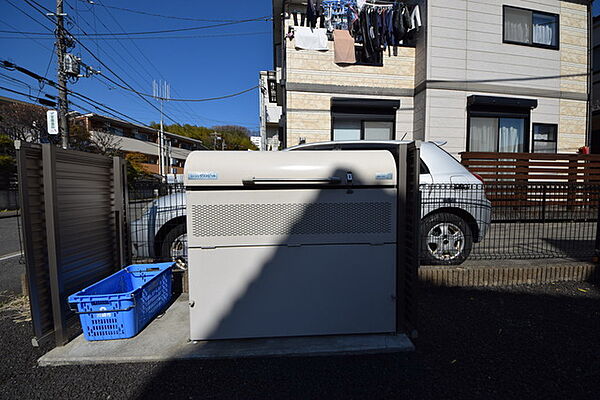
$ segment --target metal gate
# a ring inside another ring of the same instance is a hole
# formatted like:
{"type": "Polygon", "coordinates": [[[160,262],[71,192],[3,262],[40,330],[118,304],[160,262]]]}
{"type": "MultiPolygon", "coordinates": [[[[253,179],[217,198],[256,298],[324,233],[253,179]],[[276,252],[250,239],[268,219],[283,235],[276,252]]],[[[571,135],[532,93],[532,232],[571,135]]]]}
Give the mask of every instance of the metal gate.
{"type": "Polygon", "coordinates": [[[16,142],[20,201],[22,213],[27,277],[34,332],[33,345],[54,336],[57,346],[63,345],[69,340],[69,329],[77,316],[70,311],[67,301],[69,295],[109,275],[128,262],[129,255],[127,238],[128,234],[125,212],[127,201],[125,164],[121,158],[110,158],[94,154],[60,149],[49,144],[40,145],[16,142]]]}

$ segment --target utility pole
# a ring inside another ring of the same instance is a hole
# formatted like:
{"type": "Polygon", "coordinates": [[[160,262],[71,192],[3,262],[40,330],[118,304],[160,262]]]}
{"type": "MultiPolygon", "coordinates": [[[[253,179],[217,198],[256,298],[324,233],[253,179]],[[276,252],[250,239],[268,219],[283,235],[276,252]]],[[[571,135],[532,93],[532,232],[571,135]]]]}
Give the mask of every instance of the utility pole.
{"type": "Polygon", "coordinates": [[[153,81],[153,94],[154,98],[160,102],[160,118],[159,145],[159,174],[162,176],[163,180],[166,180],[166,172],[169,168],[165,165],[169,157],[166,156],[166,145],[164,137],[163,107],[163,101],[170,99],[170,87],[167,82],[159,81],[153,81]]]}
{"type": "Polygon", "coordinates": [[[56,0],[56,43],[57,65],[58,97],[58,110],[59,132],[62,136],[62,148],[67,149],[69,145],[69,129],[67,115],[68,110],[67,89],[67,80],[64,65],[64,59],[66,52],[66,48],[64,30],[64,23],[63,19],[66,14],[63,13],[63,0],[56,0]]]}

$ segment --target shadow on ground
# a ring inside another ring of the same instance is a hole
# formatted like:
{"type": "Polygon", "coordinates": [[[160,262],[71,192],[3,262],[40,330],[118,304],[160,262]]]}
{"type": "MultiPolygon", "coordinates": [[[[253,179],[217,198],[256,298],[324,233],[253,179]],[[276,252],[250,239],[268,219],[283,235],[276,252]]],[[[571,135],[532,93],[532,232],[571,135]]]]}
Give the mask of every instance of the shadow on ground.
{"type": "Polygon", "coordinates": [[[589,284],[556,284],[543,286],[503,289],[469,290],[441,288],[427,288],[423,290],[420,310],[421,336],[416,340],[417,352],[409,354],[337,357],[251,359],[202,362],[182,362],[166,364],[149,380],[136,398],[142,399],[164,390],[176,396],[183,393],[196,397],[243,398],[264,396],[313,398],[348,397],[376,397],[407,396],[421,398],[509,398],[530,396],[534,398],[574,398],[595,397],[600,386],[600,365],[597,361],[600,353],[600,290],[589,284]]]}
{"type": "Polygon", "coordinates": [[[0,320],[0,339],[3,344],[0,354],[5,362],[0,363],[0,397],[6,398],[63,397],[88,399],[155,398],[390,398],[498,398],[596,398],[600,385],[600,288],[588,283],[563,283],[551,285],[491,289],[423,288],[420,293],[419,320],[420,336],[416,341],[417,351],[409,354],[328,357],[274,358],[198,361],[168,363],[37,368],[34,361],[47,349],[33,350],[29,343],[31,325],[0,320]]]}

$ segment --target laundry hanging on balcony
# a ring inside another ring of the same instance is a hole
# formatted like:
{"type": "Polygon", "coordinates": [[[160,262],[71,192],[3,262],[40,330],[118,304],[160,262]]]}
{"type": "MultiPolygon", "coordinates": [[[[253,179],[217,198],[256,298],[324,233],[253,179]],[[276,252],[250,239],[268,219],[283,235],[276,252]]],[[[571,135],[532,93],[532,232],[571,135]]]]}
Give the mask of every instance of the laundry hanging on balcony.
{"type": "Polygon", "coordinates": [[[334,31],[339,30],[348,30],[355,42],[363,46],[356,51],[360,52],[360,61],[372,64],[381,63],[383,57],[382,52],[393,46],[394,56],[398,54],[397,47],[413,41],[415,33],[422,25],[419,5],[409,6],[404,1],[358,0],[308,0],[306,14],[301,16],[300,22],[297,14],[293,14],[295,26],[319,27],[326,29],[329,39],[335,42],[334,31]]]}
{"type": "Polygon", "coordinates": [[[328,38],[325,29],[318,28],[302,27],[297,27],[294,29],[295,47],[300,49],[325,51],[329,49],[328,44],[328,38]]]}
{"type": "Polygon", "coordinates": [[[355,45],[355,41],[347,30],[335,30],[333,34],[334,40],[334,62],[337,64],[352,64],[356,63],[355,45]]]}

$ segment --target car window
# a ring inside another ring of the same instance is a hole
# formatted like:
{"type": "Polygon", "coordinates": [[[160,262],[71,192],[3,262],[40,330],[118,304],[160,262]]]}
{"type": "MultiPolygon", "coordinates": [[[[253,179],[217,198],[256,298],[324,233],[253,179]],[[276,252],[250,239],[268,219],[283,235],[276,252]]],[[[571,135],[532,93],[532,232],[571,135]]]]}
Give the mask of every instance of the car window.
{"type": "Polygon", "coordinates": [[[423,160],[421,158],[420,163],[420,174],[428,174],[430,173],[429,169],[423,160]]]}

